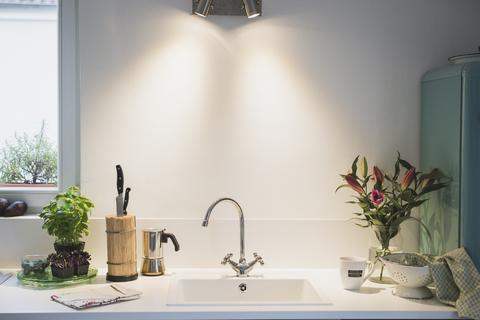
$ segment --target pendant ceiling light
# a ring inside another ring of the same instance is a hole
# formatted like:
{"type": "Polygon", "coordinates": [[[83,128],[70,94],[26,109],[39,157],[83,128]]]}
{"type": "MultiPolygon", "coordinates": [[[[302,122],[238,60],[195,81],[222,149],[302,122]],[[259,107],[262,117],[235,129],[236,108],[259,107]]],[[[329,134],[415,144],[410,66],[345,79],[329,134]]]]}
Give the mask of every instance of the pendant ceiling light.
{"type": "Polygon", "coordinates": [[[193,13],[206,18],[212,5],[212,1],[214,0],[194,0],[193,7],[194,5],[193,12],[193,13]]]}
{"type": "Polygon", "coordinates": [[[244,0],[244,4],[246,13],[248,18],[253,18],[258,16],[262,13],[261,12],[258,5],[260,3],[256,1],[258,0],[244,0]]]}
{"type": "Polygon", "coordinates": [[[192,13],[203,17],[207,17],[207,15],[224,16],[246,16],[249,18],[253,18],[261,15],[262,4],[260,0],[192,0],[192,13]]]}

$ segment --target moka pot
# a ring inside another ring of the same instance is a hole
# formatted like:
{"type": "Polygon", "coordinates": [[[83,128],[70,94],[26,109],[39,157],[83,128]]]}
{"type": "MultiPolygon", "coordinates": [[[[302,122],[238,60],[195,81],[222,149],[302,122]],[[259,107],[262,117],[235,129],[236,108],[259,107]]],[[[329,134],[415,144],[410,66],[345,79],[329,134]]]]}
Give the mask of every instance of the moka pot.
{"type": "Polygon", "coordinates": [[[144,238],[144,249],[143,264],[141,274],[149,276],[156,276],[164,274],[165,270],[165,265],[163,255],[163,244],[167,242],[170,238],[175,247],[175,251],[179,251],[180,247],[178,242],[174,235],[169,233],[165,233],[165,229],[148,228],[143,230],[144,238]]]}

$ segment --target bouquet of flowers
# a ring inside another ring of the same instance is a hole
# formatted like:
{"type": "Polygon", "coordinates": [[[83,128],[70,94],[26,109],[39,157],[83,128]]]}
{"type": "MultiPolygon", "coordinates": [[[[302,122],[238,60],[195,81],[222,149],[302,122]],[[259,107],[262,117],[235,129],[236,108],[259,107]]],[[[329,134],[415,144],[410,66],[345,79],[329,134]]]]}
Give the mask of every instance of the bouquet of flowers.
{"type": "Polygon", "coordinates": [[[337,190],[344,187],[349,187],[359,194],[354,197],[358,200],[346,202],[353,204],[357,204],[364,211],[361,213],[353,213],[356,217],[349,220],[356,220],[365,221],[367,225],[356,224],[362,227],[368,227],[372,225],[387,226],[397,226],[408,219],[413,219],[418,221],[425,229],[430,238],[430,233],[424,224],[418,219],[411,216],[411,209],[416,208],[429,199],[422,197],[426,194],[446,187],[448,184],[438,181],[444,178],[452,180],[435,167],[429,174],[423,174],[415,171],[415,167],[412,166],[406,161],[402,159],[399,152],[395,166],[395,171],[393,175],[384,173],[375,165],[371,175],[368,171],[367,160],[363,156],[360,166],[361,176],[357,176],[357,166],[359,155],[354,161],[351,168],[346,175],[340,175],[346,183],[338,187],[337,190]],[[407,170],[400,183],[397,181],[400,175],[400,165],[407,170]],[[373,188],[369,189],[367,183],[373,179],[374,182],[373,188]],[[389,185],[384,184],[386,179],[389,183],[389,185]]]}
{"type": "Polygon", "coordinates": [[[448,185],[438,180],[446,178],[452,180],[436,168],[427,174],[422,174],[406,161],[401,158],[400,153],[398,153],[394,174],[388,174],[374,166],[370,174],[368,170],[367,160],[363,157],[360,164],[360,175],[357,175],[358,162],[359,156],[355,158],[351,168],[345,175],[340,174],[346,183],[338,187],[336,191],[344,187],[348,187],[354,190],[357,194],[353,196],[356,200],[346,202],[352,204],[357,204],[363,212],[353,212],[356,217],[349,219],[363,222],[367,224],[356,223],[359,227],[381,226],[398,228],[380,228],[375,234],[382,247],[377,254],[382,256],[389,253],[389,241],[397,234],[401,223],[409,219],[413,219],[419,222],[431,240],[429,229],[416,217],[411,216],[411,210],[427,201],[426,194],[446,187],[448,185]],[[400,178],[400,166],[406,170],[401,182],[396,181],[400,178]],[[373,179],[373,187],[367,184],[373,179]]]}

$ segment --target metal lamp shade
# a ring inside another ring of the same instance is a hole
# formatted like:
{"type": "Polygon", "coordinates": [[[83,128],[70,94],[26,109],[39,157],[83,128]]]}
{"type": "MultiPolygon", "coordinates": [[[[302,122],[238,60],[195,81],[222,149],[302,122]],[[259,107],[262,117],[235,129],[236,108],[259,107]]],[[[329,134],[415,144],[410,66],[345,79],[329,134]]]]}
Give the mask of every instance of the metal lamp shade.
{"type": "Polygon", "coordinates": [[[257,0],[244,0],[245,10],[248,18],[253,18],[259,16],[261,12],[260,11],[258,8],[257,4],[257,0]]]}
{"type": "Polygon", "coordinates": [[[213,0],[199,0],[197,5],[193,13],[203,17],[207,17],[211,4],[213,0]]]}

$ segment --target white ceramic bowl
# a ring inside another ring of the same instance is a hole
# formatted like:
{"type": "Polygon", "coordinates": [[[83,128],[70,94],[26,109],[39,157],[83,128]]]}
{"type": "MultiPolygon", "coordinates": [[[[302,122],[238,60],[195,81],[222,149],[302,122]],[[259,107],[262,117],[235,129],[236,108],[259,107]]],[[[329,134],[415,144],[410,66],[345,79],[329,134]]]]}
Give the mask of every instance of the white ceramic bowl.
{"type": "Polygon", "coordinates": [[[428,288],[426,286],[432,283],[433,279],[429,265],[417,266],[405,265],[398,262],[408,254],[406,253],[398,253],[396,254],[392,254],[377,258],[384,266],[392,277],[399,285],[394,289],[393,293],[398,296],[406,298],[419,299],[425,299],[433,297],[432,291],[428,288]]]}

